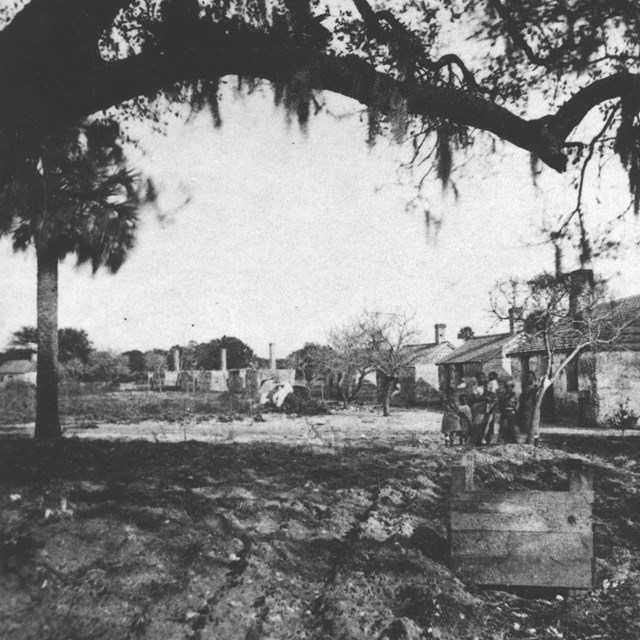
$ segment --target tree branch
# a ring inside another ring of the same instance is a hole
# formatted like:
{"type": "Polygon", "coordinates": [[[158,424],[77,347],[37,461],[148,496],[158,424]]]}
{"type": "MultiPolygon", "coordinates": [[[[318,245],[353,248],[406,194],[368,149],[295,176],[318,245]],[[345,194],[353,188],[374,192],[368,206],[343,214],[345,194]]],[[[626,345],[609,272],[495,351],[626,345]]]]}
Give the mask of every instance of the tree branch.
{"type": "Polygon", "coordinates": [[[546,56],[542,56],[533,51],[521,32],[517,23],[509,12],[506,6],[502,4],[501,0],[490,0],[490,4],[496,11],[504,23],[506,29],[508,34],[514,43],[523,51],[527,58],[532,64],[546,68],[551,67],[569,48],[573,41],[573,39],[567,36],[566,40],[558,47],[550,51],[546,56]]]}
{"type": "MultiPolygon", "coordinates": [[[[400,80],[378,71],[368,62],[356,56],[344,56],[320,50],[312,43],[258,31],[237,23],[222,25],[201,18],[179,45],[164,51],[158,48],[122,59],[107,62],[90,54],[86,39],[75,30],[83,16],[94,26],[89,30],[94,39],[98,26],[104,27],[126,0],[35,0],[27,6],[32,14],[19,14],[0,36],[0,90],[3,100],[0,104],[0,183],[4,180],[20,158],[54,127],[141,95],[152,95],[176,82],[219,78],[229,74],[281,82],[304,66],[311,88],[336,92],[366,105],[374,105],[379,112],[392,116],[400,98],[405,100],[409,115],[427,119],[439,118],[490,132],[502,139],[531,152],[556,171],[565,171],[567,160],[563,147],[567,136],[592,108],[604,101],[624,96],[635,87],[639,78],[630,74],[617,74],[595,82],[578,92],[555,113],[538,120],[523,119],[473,91],[409,79],[400,80]],[[39,17],[47,27],[47,43],[65,55],[33,55],[34,39],[40,32],[33,26],[39,17]],[[8,60],[30,61],[16,69],[8,60]],[[62,13],[57,19],[50,18],[50,8],[62,13]]],[[[371,20],[363,0],[355,0],[363,9],[365,20],[371,20]]]]}
{"type": "MultiPolygon", "coordinates": [[[[384,44],[394,44],[402,51],[404,56],[408,58],[413,58],[412,62],[432,72],[436,72],[445,67],[450,67],[454,64],[459,68],[466,84],[473,90],[483,93],[490,94],[491,90],[480,85],[473,74],[457,54],[447,54],[442,56],[437,60],[432,60],[426,55],[422,42],[409,30],[403,24],[391,11],[387,10],[374,12],[367,0],[353,0],[369,32],[380,42],[384,44]],[[389,25],[389,30],[383,27],[383,21],[389,25]]],[[[399,61],[404,64],[408,61],[399,61]]]]}

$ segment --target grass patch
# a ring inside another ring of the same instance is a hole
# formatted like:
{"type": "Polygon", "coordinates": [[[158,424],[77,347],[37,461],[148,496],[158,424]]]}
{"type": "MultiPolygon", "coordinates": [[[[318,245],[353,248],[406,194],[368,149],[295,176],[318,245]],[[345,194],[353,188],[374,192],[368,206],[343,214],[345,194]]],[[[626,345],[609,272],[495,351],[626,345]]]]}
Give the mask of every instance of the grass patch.
{"type": "MultiPolygon", "coordinates": [[[[59,405],[61,417],[89,424],[97,422],[126,423],[134,423],[147,420],[160,420],[170,422],[181,421],[187,419],[204,419],[221,414],[248,413],[251,409],[250,401],[228,393],[205,392],[193,394],[177,391],[160,392],[156,391],[114,391],[107,388],[90,387],[84,388],[73,387],[67,388],[61,384],[59,405]]],[[[0,424],[15,424],[35,421],[35,386],[27,383],[19,382],[11,384],[0,390],[0,424]]]]}

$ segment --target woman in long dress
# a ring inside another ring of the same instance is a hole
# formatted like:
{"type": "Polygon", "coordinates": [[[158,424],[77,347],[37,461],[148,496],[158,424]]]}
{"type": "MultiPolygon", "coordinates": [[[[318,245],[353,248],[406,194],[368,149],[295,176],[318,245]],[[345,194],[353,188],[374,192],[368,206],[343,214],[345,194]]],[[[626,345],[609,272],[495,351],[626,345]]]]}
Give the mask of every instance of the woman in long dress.
{"type": "Polygon", "coordinates": [[[499,400],[500,412],[500,439],[502,443],[518,443],[517,415],[518,411],[518,399],[513,381],[508,381],[505,386],[505,389],[499,400]]]}

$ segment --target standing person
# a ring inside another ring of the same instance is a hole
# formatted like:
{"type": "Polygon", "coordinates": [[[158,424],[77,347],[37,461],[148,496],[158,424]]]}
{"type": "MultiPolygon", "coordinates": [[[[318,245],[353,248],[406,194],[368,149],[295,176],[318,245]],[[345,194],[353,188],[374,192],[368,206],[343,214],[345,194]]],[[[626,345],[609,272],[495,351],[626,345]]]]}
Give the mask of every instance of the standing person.
{"type": "Polygon", "coordinates": [[[487,412],[486,384],[485,374],[481,372],[476,375],[476,381],[471,392],[470,405],[472,416],[470,437],[473,445],[480,445],[484,437],[484,431],[486,426],[487,412]]]}
{"type": "Polygon", "coordinates": [[[526,376],[524,387],[520,395],[519,404],[519,423],[520,435],[528,436],[531,429],[536,394],[538,390],[538,386],[536,376],[534,372],[529,371],[526,376]]]}
{"type": "Polygon", "coordinates": [[[452,389],[447,389],[444,400],[444,410],[441,427],[441,432],[443,433],[444,437],[445,446],[451,446],[454,442],[454,436],[460,432],[461,428],[459,411],[455,401],[452,389]]]}
{"type": "Polygon", "coordinates": [[[491,371],[485,384],[485,397],[487,401],[487,413],[484,430],[482,435],[481,444],[488,444],[493,440],[495,433],[495,425],[499,423],[498,396],[499,388],[498,375],[495,371],[491,371]]]}
{"type": "Polygon", "coordinates": [[[497,395],[499,390],[499,386],[498,375],[496,371],[491,371],[488,376],[488,381],[486,387],[487,392],[492,393],[497,395]]]}
{"type": "Polygon", "coordinates": [[[500,425],[499,429],[500,439],[503,443],[517,443],[518,439],[517,417],[518,405],[518,398],[515,389],[515,384],[511,381],[506,383],[504,391],[500,397],[499,401],[500,413],[500,425]]]}
{"type": "Polygon", "coordinates": [[[478,398],[475,398],[473,403],[471,406],[472,417],[471,426],[471,440],[474,445],[481,445],[484,438],[484,433],[487,422],[487,417],[488,404],[487,399],[484,395],[478,398]]]}
{"type": "Polygon", "coordinates": [[[464,393],[459,396],[458,407],[461,429],[459,434],[461,446],[467,441],[471,432],[472,422],[472,414],[471,409],[467,403],[467,397],[464,393]]]}
{"type": "Polygon", "coordinates": [[[483,371],[475,375],[476,380],[472,389],[471,393],[472,395],[471,402],[472,406],[474,402],[485,395],[487,381],[483,371]]]}
{"type": "Polygon", "coordinates": [[[495,432],[496,415],[498,406],[496,394],[487,390],[484,397],[486,404],[486,413],[485,422],[481,439],[481,444],[489,444],[493,439],[495,432]]]}

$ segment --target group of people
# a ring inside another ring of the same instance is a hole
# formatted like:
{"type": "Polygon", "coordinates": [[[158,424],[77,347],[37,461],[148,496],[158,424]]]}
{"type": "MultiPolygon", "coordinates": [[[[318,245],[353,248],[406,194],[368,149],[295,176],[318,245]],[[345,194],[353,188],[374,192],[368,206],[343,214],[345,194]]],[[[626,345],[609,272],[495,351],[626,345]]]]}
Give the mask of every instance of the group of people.
{"type": "Polygon", "coordinates": [[[521,436],[528,434],[530,428],[537,387],[534,373],[528,374],[522,393],[518,396],[515,390],[515,384],[511,381],[500,384],[497,372],[490,372],[487,380],[483,373],[477,374],[475,384],[466,394],[467,385],[463,383],[455,389],[447,389],[444,400],[444,411],[441,430],[444,435],[446,446],[453,446],[457,441],[461,444],[470,443],[477,446],[489,444],[493,442],[512,443],[518,442],[521,436]]]}

